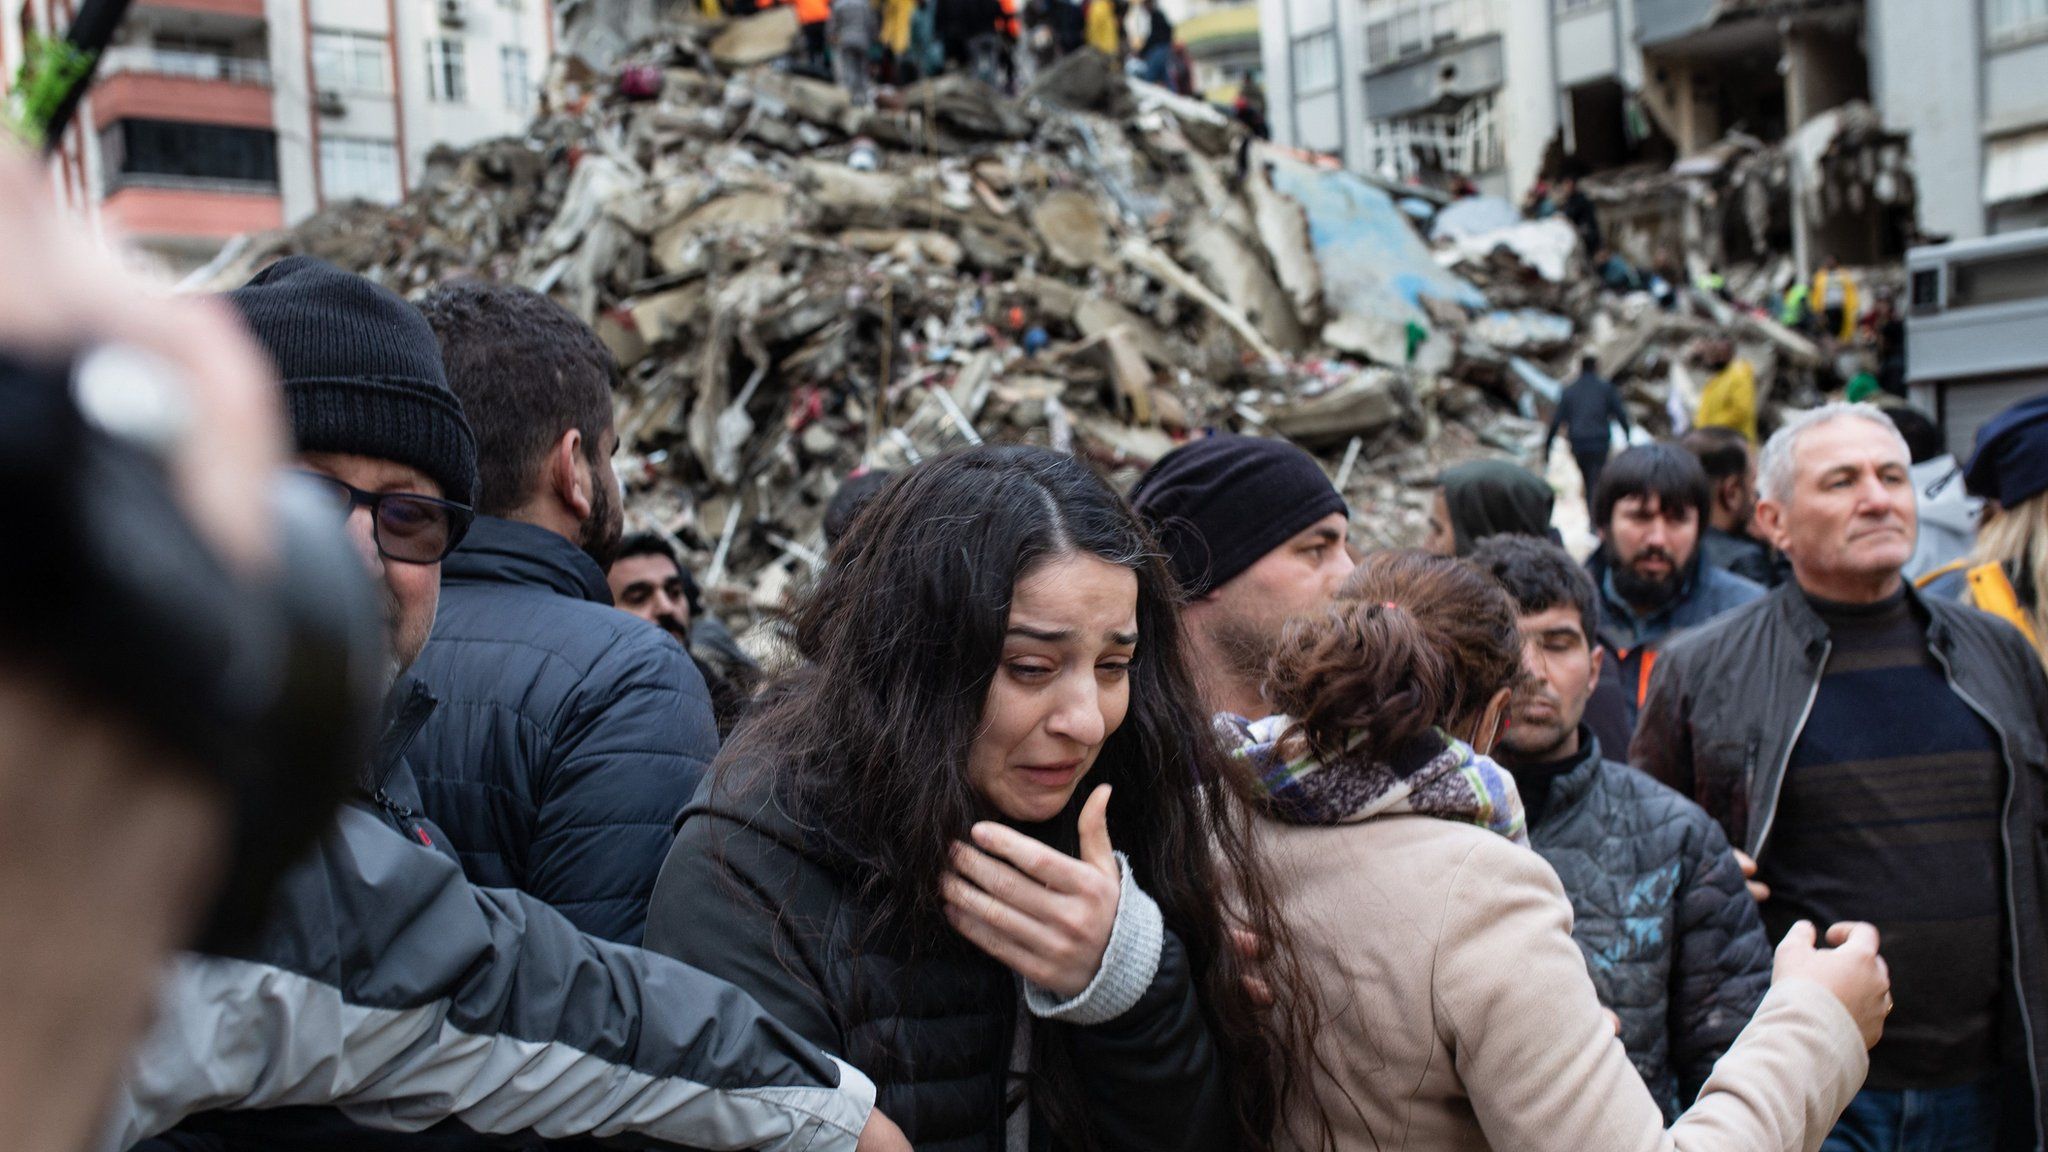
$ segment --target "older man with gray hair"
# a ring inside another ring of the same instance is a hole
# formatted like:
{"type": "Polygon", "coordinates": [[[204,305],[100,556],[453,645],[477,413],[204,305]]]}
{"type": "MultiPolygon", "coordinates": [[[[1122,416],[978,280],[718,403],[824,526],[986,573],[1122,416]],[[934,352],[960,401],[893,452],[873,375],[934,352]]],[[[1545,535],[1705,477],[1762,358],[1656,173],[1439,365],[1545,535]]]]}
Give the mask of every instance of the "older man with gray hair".
{"type": "Polygon", "coordinates": [[[1791,561],[1794,582],[1671,643],[1654,672],[1631,751],[1632,763],[1699,802],[1755,861],[1765,926],[1775,941],[1798,919],[1870,921],[1880,929],[1898,1003],[1871,1058],[1870,1077],[1822,1151],[2036,1148],[2044,1114],[2040,1069],[2048,1058],[2048,926],[2044,926],[2043,782],[2048,776],[2048,682],[2017,631],[1985,613],[1918,596],[1900,573],[1913,551],[1917,525],[1908,448],[1889,419],[1875,406],[1832,404],[1793,418],[1764,446],[1759,469],[1758,527],[1791,561]]]}

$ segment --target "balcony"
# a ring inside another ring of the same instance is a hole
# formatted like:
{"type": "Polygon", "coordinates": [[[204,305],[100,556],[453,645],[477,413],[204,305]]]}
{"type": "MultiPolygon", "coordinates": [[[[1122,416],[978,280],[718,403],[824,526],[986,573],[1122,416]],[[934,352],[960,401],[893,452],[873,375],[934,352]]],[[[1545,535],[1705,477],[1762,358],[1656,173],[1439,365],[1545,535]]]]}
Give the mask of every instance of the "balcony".
{"type": "Polygon", "coordinates": [[[138,17],[145,17],[153,10],[182,13],[194,13],[262,23],[265,19],[265,0],[137,0],[135,7],[138,17]]]}
{"type": "Polygon", "coordinates": [[[93,89],[92,104],[96,129],[126,117],[221,124],[236,127],[267,128],[272,124],[271,73],[266,59],[127,46],[108,49],[102,65],[103,80],[93,89]]]}
{"type": "Polygon", "coordinates": [[[253,185],[248,191],[231,191],[221,188],[180,187],[133,183],[112,190],[101,203],[102,218],[127,235],[138,237],[174,237],[224,240],[245,232],[263,231],[283,227],[282,201],[274,187],[266,190],[253,185]]]}

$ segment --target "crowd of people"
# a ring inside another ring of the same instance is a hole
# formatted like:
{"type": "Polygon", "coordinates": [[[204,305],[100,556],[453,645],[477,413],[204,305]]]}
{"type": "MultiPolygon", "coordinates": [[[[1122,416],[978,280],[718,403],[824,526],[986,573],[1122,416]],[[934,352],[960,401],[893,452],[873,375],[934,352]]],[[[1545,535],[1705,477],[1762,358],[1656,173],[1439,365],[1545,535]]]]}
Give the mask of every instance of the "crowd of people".
{"type": "MultiPolygon", "coordinates": [[[[1844,402],[1790,415],[1762,446],[1710,429],[1604,456],[1609,425],[1629,415],[1590,367],[1559,413],[1587,475],[1598,550],[1583,564],[1554,538],[1549,484],[1510,460],[1447,471],[1423,549],[1355,552],[1352,509],[1315,459],[1287,441],[1220,433],[1194,438],[1156,461],[1125,497],[1073,455],[993,443],[846,480],[826,517],[830,556],[783,628],[784,659],[764,670],[710,612],[671,538],[626,532],[611,399],[619,370],[593,331],[541,294],[497,283],[455,282],[412,302],[314,259],[290,257],[219,301],[162,303],[110,271],[9,297],[0,343],[135,340],[189,359],[253,445],[190,463],[194,508],[282,456],[325,496],[383,603],[389,698],[383,733],[326,836],[279,880],[269,919],[252,937],[179,952],[206,880],[208,794],[137,793],[178,818],[103,848],[130,868],[38,879],[53,892],[99,892],[141,932],[116,969],[43,960],[0,998],[0,1126],[20,1148],[220,1152],[242,1149],[535,1147],[587,1139],[694,1149],[1424,1149],[1953,1150],[2037,1148],[2048,1121],[2048,845],[2048,397],[1987,423],[1960,481],[1987,509],[1963,555],[1919,557],[1917,458],[1896,412],[1844,402]],[[34,1053],[90,998],[95,1032],[56,1090],[34,1053]]],[[[81,764],[72,789],[150,757],[129,732],[77,746],[92,717],[1,665],[0,795],[20,793],[40,738],[81,764]]],[[[39,844],[81,825],[59,804],[39,844]]]]}

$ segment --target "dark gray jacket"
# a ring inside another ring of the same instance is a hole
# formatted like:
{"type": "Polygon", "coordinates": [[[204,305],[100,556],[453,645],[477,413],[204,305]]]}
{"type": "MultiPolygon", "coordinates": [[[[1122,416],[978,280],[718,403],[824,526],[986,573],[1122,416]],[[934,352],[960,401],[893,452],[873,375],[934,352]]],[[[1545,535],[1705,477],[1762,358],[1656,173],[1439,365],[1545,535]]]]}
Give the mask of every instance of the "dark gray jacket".
{"type": "Polygon", "coordinates": [[[1568,440],[1578,450],[1604,449],[1610,442],[1609,422],[1617,423],[1626,434],[1631,424],[1619,390],[1613,383],[1593,373],[1583,373],[1563,389],[1546,431],[1544,444],[1545,456],[1562,425],[1568,440]]]}
{"type": "Polygon", "coordinates": [[[474,1145],[480,1132],[519,1142],[578,1135],[626,1136],[626,1146],[852,1152],[872,1106],[873,1083],[792,1032],[736,987],[662,956],[585,936],[553,909],[520,892],[473,887],[452,859],[426,844],[437,832],[411,809],[409,775],[400,754],[433,703],[416,693],[399,712],[375,772],[310,857],[280,879],[275,917],[257,939],[231,954],[180,957],[166,982],[154,1024],[112,1109],[102,1148],[120,1150],[197,1113],[208,1113],[154,1147],[271,1150],[474,1145]],[[392,1137],[438,1125],[432,1136],[392,1137]]]}
{"type": "MultiPolygon", "coordinates": [[[[1812,706],[1831,647],[1826,626],[1795,583],[1669,642],[1655,668],[1630,753],[1631,763],[1699,802],[1750,855],[1761,859],[1767,851],[1786,768],[1812,706]]],[[[1907,585],[1907,600],[1925,623],[1929,648],[1956,694],[1999,734],[2007,774],[2003,829],[2006,911],[2018,1008],[2034,1091],[2036,1130],[2048,1132],[2048,1096],[2044,1096],[2041,1069],[2048,1064],[2048,799],[2048,680],[2038,659],[2014,628],[1973,608],[1921,596],[1907,585]]]]}
{"type": "Polygon", "coordinates": [[[640,943],[648,901],[678,815],[719,745],[704,681],[683,649],[656,626],[614,608],[602,569],[571,542],[538,526],[479,516],[458,550],[444,561],[443,588],[431,639],[412,670],[442,701],[411,754],[428,815],[447,832],[470,880],[483,886],[518,888],[555,907],[585,932],[623,943],[640,943]]]}
{"type": "Polygon", "coordinates": [[[1601,1002],[1620,1016],[1627,1053],[1670,1121],[1696,1098],[1714,1064],[1731,1045],[1769,989],[1774,953],[1722,830],[1699,806],[1633,768],[1603,759],[1598,739],[1582,727],[1583,761],[1552,782],[1543,819],[1530,827],[1531,844],[1555,869],[1574,908],[1573,936],[1583,952],[1601,1002]]]}

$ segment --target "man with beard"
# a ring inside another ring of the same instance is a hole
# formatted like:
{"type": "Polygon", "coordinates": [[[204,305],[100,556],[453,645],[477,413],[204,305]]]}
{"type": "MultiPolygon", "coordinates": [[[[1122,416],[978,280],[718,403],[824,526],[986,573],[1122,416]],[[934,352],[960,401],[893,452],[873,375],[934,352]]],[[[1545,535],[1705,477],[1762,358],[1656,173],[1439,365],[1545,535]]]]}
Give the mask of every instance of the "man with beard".
{"type": "Polygon", "coordinates": [[[1735,573],[1767,588],[1778,582],[1770,549],[1750,534],[1755,502],[1756,462],[1751,442],[1733,429],[1709,426],[1692,429],[1680,442],[1699,461],[1708,481],[1710,492],[1707,522],[1699,543],[1703,564],[1735,573]]]}
{"type": "Polygon", "coordinates": [[[476,431],[479,484],[476,523],[444,566],[440,612],[414,673],[443,701],[412,753],[426,812],[445,830],[473,883],[521,889],[558,908],[587,933],[634,945],[642,938],[647,904],[678,814],[719,746],[706,685],[685,652],[657,629],[614,610],[604,571],[622,537],[622,496],[609,459],[618,445],[611,399],[619,377],[615,361],[591,330],[544,296],[518,287],[469,282],[439,288],[418,305],[437,336],[449,381],[476,431]]]}
{"type": "Polygon", "coordinates": [[[1469,561],[1499,581],[1517,603],[1525,674],[1493,757],[1512,772],[1525,806],[1531,844],[1554,868],[1573,907],[1572,931],[1603,1004],[1617,1015],[1626,1051],[1670,1121],[1696,1098],[1717,1061],[1749,1020],[1769,987],[1773,955],[1737,861],[1720,828],[1698,805],[1628,766],[1604,758],[1602,743],[1582,721],[1604,655],[1591,641],[1597,618],[1594,584],[1563,548],[1529,536],[1496,535],[1480,543],[1469,561]]]}
{"type": "Polygon", "coordinates": [[[1882,411],[1869,405],[1833,404],[1793,417],[1764,446],[1759,471],[1758,526],[1791,563],[1794,579],[1764,598],[1670,644],[1654,675],[1630,758],[1642,770],[1697,800],[1758,861],[1766,929],[1778,939],[1800,918],[1867,920],[1881,933],[1898,1003],[1871,1055],[1868,1080],[1822,1148],[1826,1152],[2036,1148],[2047,1105],[2039,1070],[2048,1064],[2048,943],[2041,827],[2048,762],[2048,678],[2019,631],[1987,613],[1915,592],[1901,571],[1914,550],[1918,515],[1907,444],[1882,411]]]}
{"type": "Polygon", "coordinates": [[[1347,505],[1313,458],[1288,441],[1220,434],[1190,443],[1160,458],[1132,490],[1132,506],[1151,525],[1188,600],[1183,615],[1198,683],[1208,710],[1256,720],[1272,713],[1263,691],[1266,669],[1288,617],[1321,609],[1355,565],[1346,547],[1347,505]]]}
{"type": "Polygon", "coordinates": [[[655,533],[637,533],[624,537],[606,575],[616,606],[661,628],[683,645],[706,683],[721,740],[744,713],[761,679],[760,667],[739,645],[728,628],[716,617],[703,612],[701,592],[691,575],[683,569],[674,546],[655,533]]]}
{"type": "Polygon", "coordinates": [[[1711,496],[1705,474],[1692,454],[1673,444],[1659,443],[1630,448],[1607,465],[1594,496],[1594,521],[1603,543],[1587,564],[1600,596],[1601,621],[1598,638],[1608,651],[1606,675],[1616,679],[1623,690],[1630,733],[1661,643],[1674,633],[1696,626],[1764,595],[1765,590],[1753,581],[1702,563],[1699,543],[1711,496]]]}

